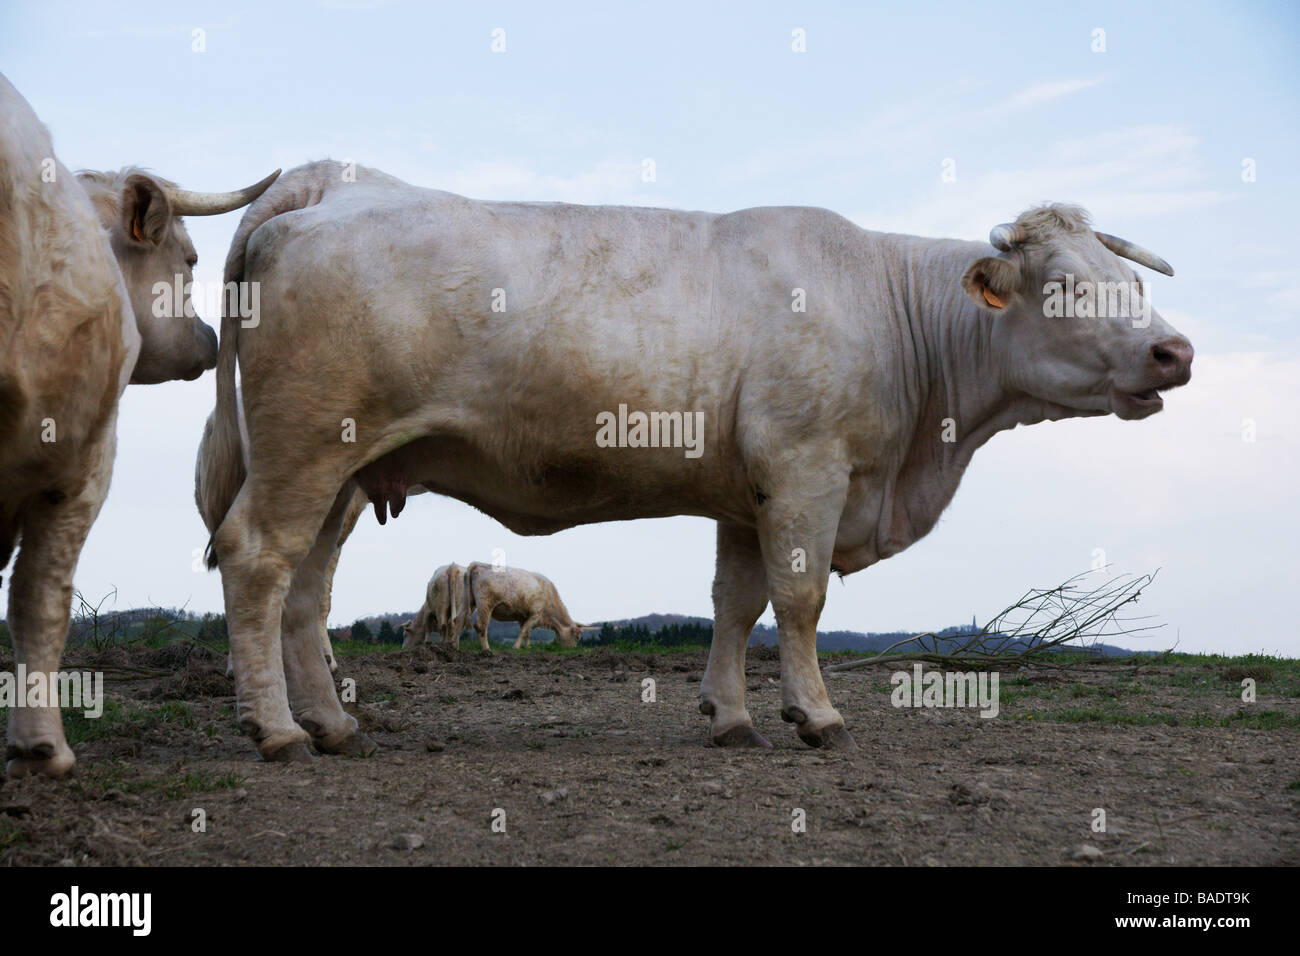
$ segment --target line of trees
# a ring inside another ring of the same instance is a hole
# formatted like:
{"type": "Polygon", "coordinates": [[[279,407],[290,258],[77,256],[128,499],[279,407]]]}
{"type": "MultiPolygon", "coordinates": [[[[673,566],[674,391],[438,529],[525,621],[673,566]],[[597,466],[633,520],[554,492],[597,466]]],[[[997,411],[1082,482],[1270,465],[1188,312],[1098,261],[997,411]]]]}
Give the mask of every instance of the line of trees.
{"type": "Polygon", "coordinates": [[[713,628],[709,625],[694,623],[668,624],[653,631],[643,624],[621,626],[605,623],[594,639],[588,637],[582,642],[598,646],[607,646],[619,643],[680,647],[685,646],[707,646],[712,642],[713,628]]]}
{"type": "MultiPolygon", "coordinates": [[[[381,619],[377,630],[372,630],[365,621],[359,619],[353,623],[350,629],[350,639],[356,642],[378,644],[399,644],[403,642],[405,636],[386,619],[381,619]]],[[[337,634],[330,635],[337,640],[337,634]]]]}

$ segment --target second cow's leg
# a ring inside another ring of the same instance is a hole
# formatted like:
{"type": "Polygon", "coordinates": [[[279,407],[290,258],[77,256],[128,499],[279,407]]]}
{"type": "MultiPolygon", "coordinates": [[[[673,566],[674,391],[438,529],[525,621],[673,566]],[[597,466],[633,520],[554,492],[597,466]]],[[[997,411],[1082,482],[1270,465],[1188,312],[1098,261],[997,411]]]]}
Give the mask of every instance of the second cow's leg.
{"type": "Polygon", "coordinates": [[[745,704],[745,649],[753,627],[767,605],[767,584],[757,534],[754,530],[718,522],[716,572],[713,590],[715,621],[707,668],[701,686],[700,711],[711,717],[711,737],[718,746],[771,748],[772,744],[755,730],[745,704]]]}
{"type": "Polygon", "coordinates": [[[525,648],[529,647],[531,631],[540,621],[540,615],[534,615],[521,623],[519,634],[514,645],[515,649],[525,648]]]}
{"type": "MultiPolygon", "coordinates": [[[[847,477],[830,476],[820,484],[814,481],[790,482],[786,487],[769,489],[769,497],[759,511],[759,532],[767,578],[769,596],[777,622],[781,661],[782,719],[795,724],[799,737],[810,746],[840,749],[857,749],[838,711],[831,705],[821,676],[816,650],[817,624],[825,599],[833,549],[847,486],[847,477]]],[[[810,468],[804,474],[816,472],[810,468]]]]}
{"type": "MultiPolygon", "coordinates": [[[[311,460],[288,462],[282,458],[275,463],[294,479],[281,476],[272,481],[259,481],[256,471],[249,475],[213,538],[222,582],[235,675],[238,720],[241,729],[253,739],[264,760],[311,760],[309,734],[295,722],[290,710],[282,650],[281,612],[296,570],[311,551],[343,479],[313,471],[311,460]]],[[[320,670],[328,674],[313,629],[312,656],[319,661],[320,670]]],[[[311,608],[313,622],[317,619],[318,607],[311,608]]]]}
{"type": "Polygon", "coordinates": [[[358,730],[356,720],[342,710],[326,659],[321,653],[320,632],[320,610],[323,604],[328,607],[329,572],[337,558],[339,538],[352,491],[349,485],[340,494],[319,532],[315,543],[295,572],[282,612],[282,647],[287,688],[292,712],[297,723],[310,734],[317,748],[326,753],[357,755],[368,755],[378,749],[373,741],[358,730]]]}
{"type": "MultiPolygon", "coordinates": [[[[485,605],[479,605],[475,611],[474,628],[478,636],[482,651],[490,651],[488,639],[488,631],[492,617],[492,607],[485,605]]],[[[459,641],[459,635],[456,640],[459,641]]]]}
{"type": "Polygon", "coordinates": [[[364,495],[359,489],[354,489],[338,536],[338,540],[326,570],[322,598],[320,604],[318,632],[322,652],[331,673],[336,673],[338,666],[327,627],[328,616],[331,608],[333,580],[343,545],[354,529],[360,515],[368,504],[364,495]]]}

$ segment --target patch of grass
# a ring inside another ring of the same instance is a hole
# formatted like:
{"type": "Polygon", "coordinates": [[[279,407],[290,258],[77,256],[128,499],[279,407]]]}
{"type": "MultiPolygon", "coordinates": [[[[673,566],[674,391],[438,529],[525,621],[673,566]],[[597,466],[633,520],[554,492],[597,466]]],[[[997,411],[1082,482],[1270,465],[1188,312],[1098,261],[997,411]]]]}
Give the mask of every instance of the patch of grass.
{"type": "Polygon", "coordinates": [[[116,789],[129,794],[155,793],[167,799],[175,799],[189,793],[204,793],[227,789],[236,789],[244,784],[244,777],[234,772],[220,774],[203,770],[192,770],[181,767],[172,768],[156,776],[132,776],[132,766],[120,761],[112,761],[91,767],[76,784],[83,789],[93,789],[101,794],[116,789]]]}
{"type": "Polygon", "coordinates": [[[400,653],[402,649],[400,644],[392,643],[373,643],[362,641],[334,641],[333,648],[335,656],[359,656],[400,653]]]}
{"type": "Polygon", "coordinates": [[[1175,714],[1131,712],[1123,709],[1103,710],[1092,708],[1070,708],[1058,711],[1041,711],[1008,715],[1012,719],[1072,723],[1094,723],[1119,726],[1142,726],[1205,727],[1229,729],[1248,729],[1263,730],[1300,729],[1300,715],[1289,715],[1279,711],[1240,711],[1224,716],[1205,714],[1179,715],[1175,714]]]}
{"type": "Polygon", "coordinates": [[[0,817],[0,854],[25,842],[25,832],[7,817],[0,817]]]}
{"type": "Polygon", "coordinates": [[[1240,685],[1241,681],[1245,679],[1253,679],[1259,684],[1272,681],[1275,675],[1274,669],[1267,665],[1249,665],[1247,666],[1233,666],[1221,669],[1220,675],[1224,680],[1234,684],[1240,685]]]}
{"type": "Polygon", "coordinates": [[[998,700],[1000,708],[1014,705],[1022,696],[1025,696],[1025,692],[1019,691],[1013,691],[1001,690],[999,687],[998,700]]]}
{"type": "Polygon", "coordinates": [[[102,715],[88,718],[81,710],[68,709],[63,711],[64,731],[70,745],[122,736],[134,736],[146,730],[181,727],[187,730],[197,730],[198,721],[190,704],[183,701],[169,701],[154,705],[144,705],[132,702],[124,703],[114,698],[105,697],[102,715]]]}

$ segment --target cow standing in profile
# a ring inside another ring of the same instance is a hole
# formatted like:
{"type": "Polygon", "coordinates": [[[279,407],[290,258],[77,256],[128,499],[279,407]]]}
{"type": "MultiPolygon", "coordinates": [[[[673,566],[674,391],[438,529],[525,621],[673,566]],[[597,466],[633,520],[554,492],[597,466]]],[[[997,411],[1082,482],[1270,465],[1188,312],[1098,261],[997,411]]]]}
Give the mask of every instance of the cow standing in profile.
{"type": "Polygon", "coordinates": [[[756,208],[728,214],[552,203],[485,202],[412,186],[378,171],[319,161],[288,173],[244,214],[227,260],[225,280],[261,282],[263,319],[255,329],[224,316],[204,511],[215,520],[209,561],[220,566],[236,674],[239,722],[266,759],[308,759],[311,745],[335,753],[374,749],[342,709],[318,649],[295,637],[282,649],[281,604],[293,587],[319,581],[357,489],[381,512],[399,513],[413,484],[463,500],[520,534],[548,534],[586,523],[689,514],[717,521],[714,635],[699,702],[719,746],[768,746],[745,706],[744,653],[751,629],[770,602],[778,625],[781,661],[781,715],[809,746],[851,748],[854,742],[826,693],[816,657],[816,628],[831,573],[851,574],[910,546],[933,529],[976,450],[1001,430],[1082,415],[1145,419],[1162,408],[1161,392],[1190,380],[1192,345],[1153,310],[1129,260],[1172,275],[1163,259],[1092,228],[1081,208],[1060,203],[1031,209],[981,243],[870,232],[822,208],[756,208]],[[660,442],[597,443],[598,426],[619,408],[703,414],[697,457],[660,442]],[[1136,289],[1125,315],[1061,318],[1052,288],[1085,289],[1102,282],[1136,289]],[[235,394],[236,363],[241,370],[248,449],[243,451],[235,394]],[[354,441],[340,441],[342,422],[352,423],[354,441]]]}
{"type": "MultiPolygon", "coordinates": [[[[29,673],[53,674],[58,669],[68,628],[74,571],[86,537],[106,497],[114,461],[118,402],[126,384],[195,379],[216,363],[216,333],[186,309],[188,295],[162,316],[152,309],[155,283],[189,282],[196,255],[180,216],[223,213],[249,203],[269,185],[274,177],[234,194],[198,194],[136,169],[73,176],[55,157],[50,137],[22,95],[0,75],[0,293],[0,571],[18,548],[11,579],[8,616],[16,662],[29,673]]],[[[10,707],[5,766],[10,776],[66,774],[75,763],[57,706],[10,707]]]]}
{"type": "Polygon", "coordinates": [[[524,570],[474,562],[469,567],[468,579],[473,601],[473,624],[483,651],[489,651],[488,630],[491,620],[518,622],[520,630],[513,647],[517,649],[529,647],[531,631],[536,627],[553,630],[560,646],[568,648],[576,647],[586,627],[573,621],[552,582],[542,575],[524,570]]]}

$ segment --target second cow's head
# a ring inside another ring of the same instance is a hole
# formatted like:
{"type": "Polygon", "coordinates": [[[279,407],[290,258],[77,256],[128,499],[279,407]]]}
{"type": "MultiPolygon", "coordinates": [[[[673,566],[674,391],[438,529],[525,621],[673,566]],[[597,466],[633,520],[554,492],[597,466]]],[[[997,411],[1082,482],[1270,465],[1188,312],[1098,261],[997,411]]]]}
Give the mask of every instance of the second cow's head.
{"type": "Polygon", "coordinates": [[[961,278],[964,291],[981,308],[996,315],[991,333],[993,354],[1004,386],[1047,403],[1049,416],[1112,413],[1123,419],[1141,419],[1164,407],[1159,392],[1189,382],[1193,355],[1191,343],[1151,308],[1147,288],[1125,258],[1172,277],[1174,271],[1163,259],[1132,243],[1091,229],[1086,212],[1073,205],[1050,205],[1028,211],[1011,223],[994,227],[989,240],[1000,254],[977,259],[961,278]]]}
{"type": "Polygon", "coordinates": [[[241,208],[256,199],[279,176],[279,170],[254,185],[229,193],[199,193],[181,189],[174,184],[132,166],[115,172],[82,171],[77,175],[106,230],[125,284],[141,337],[141,351],[130,382],[147,384],[179,379],[192,380],[216,365],[217,334],[196,315],[190,302],[190,286],[197,255],[181,217],[215,215],[241,208]]]}

